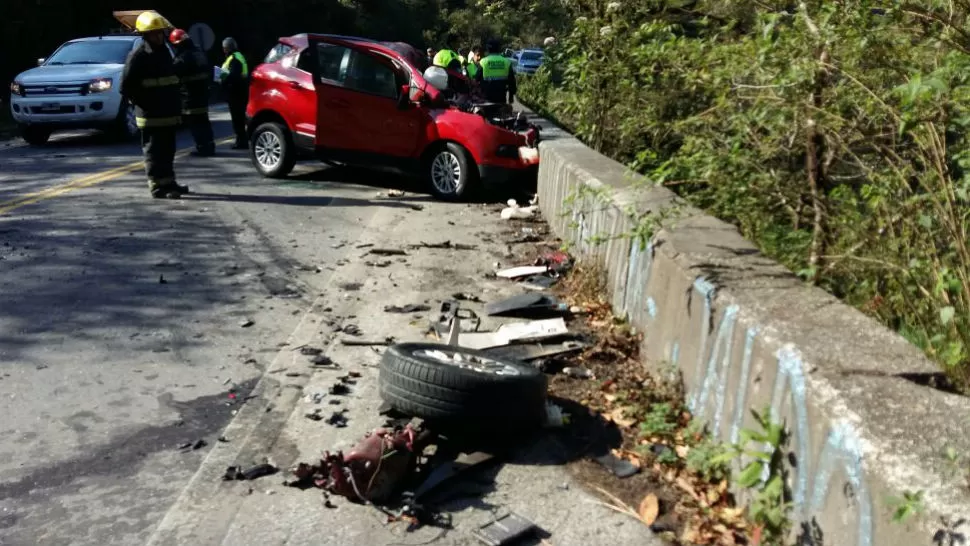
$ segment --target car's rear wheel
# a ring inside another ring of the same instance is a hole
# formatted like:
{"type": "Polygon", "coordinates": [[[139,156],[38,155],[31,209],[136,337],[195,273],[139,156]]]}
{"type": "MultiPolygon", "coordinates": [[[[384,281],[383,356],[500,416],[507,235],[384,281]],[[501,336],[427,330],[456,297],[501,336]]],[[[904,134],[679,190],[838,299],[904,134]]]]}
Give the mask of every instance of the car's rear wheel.
{"type": "Polygon", "coordinates": [[[29,144],[33,146],[40,146],[47,143],[51,135],[51,130],[45,127],[33,125],[25,125],[20,127],[20,133],[23,139],[29,144]]]}
{"type": "Polygon", "coordinates": [[[291,172],[295,165],[296,159],[296,152],[289,129],[277,123],[270,122],[259,125],[252,133],[251,138],[250,154],[253,164],[260,174],[269,178],[284,178],[291,172]]]}
{"type": "Polygon", "coordinates": [[[430,155],[427,168],[432,193],[440,199],[451,201],[459,200],[470,194],[474,182],[477,178],[477,170],[474,161],[463,147],[455,143],[447,143],[437,149],[430,155]]]}

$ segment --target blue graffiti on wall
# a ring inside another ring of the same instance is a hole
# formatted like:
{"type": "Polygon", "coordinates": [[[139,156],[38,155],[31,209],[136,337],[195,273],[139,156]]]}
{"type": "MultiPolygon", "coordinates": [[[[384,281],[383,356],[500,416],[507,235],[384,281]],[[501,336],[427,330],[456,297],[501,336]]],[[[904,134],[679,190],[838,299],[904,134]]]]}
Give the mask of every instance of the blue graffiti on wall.
{"type": "MultiPolygon", "coordinates": [[[[861,449],[854,429],[850,424],[840,421],[833,424],[826,434],[826,441],[813,466],[811,459],[811,448],[804,366],[800,355],[793,347],[785,346],[776,353],[776,372],[771,399],[770,414],[773,419],[782,419],[785,413],[792,415],[793,447],[797,460],[792,487],[792,498],[795,512],[804,521],[810,521],[825,506],[834,474],[841,470],[853,490],[852,498],[858,512],[858,528],[855,546],[873,546],[872,503],[863,474],[861,449]]],[[[712,320],[714,316],[715,286],[706,279],[698,277],[693,284],[693,291],[702,298],[702,309],[699,350],[695,364],[696,385],[686,400],[694,415],[709,421],[714,436],[723,437],[723,426],[731,442],[738,443],[744,422],[748,391],[751,380],[753,354],[759,331],[758,326],[750,326],[745,330],[743,351],[739,369],[734,371],[734,338],[740,310],[735,304],[724,309],[711,339],[712,320]],[[738,382],[734,394],[733,411],[728,411],[727,393],[733,370],[738,382]]],[[[644,252],[635,243],[631,245],[629,265],[622,301],[624,309],[636,318],[645,301],[649,317],[658,316],[657,302],[651,297],[645,297],[654,250],[651,244],[644,252]]],[[[675,364],[679,359],[679,343],[675,338],[672,342],[671,359],[675,364]]]]}

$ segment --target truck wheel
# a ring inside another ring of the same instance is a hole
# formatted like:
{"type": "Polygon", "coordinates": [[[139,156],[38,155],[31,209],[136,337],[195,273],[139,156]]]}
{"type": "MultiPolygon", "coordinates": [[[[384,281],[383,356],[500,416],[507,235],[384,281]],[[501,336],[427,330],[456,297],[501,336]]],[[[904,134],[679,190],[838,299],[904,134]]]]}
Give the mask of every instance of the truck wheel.
{"type": "Polygon", "coordinates": [[[404,343],[389,347],[382,357],[379,374],[379,391],[382,399],[399,412],[431,421],[457,424],[464,428],[470,426],[497,428],[538,427],[545,421],[547,380],[544,374],[536,368],[514,361],[491,357],[480,351],[445,345],[426,343],[404,343]]]}
{"type": "Polygon", "coordinates": [[[431,184],[431,192],[439,199],[450,201],[457,201],[470,194],[473,183],[477,178],[477,168],[469,153],[460,145],[449,142],[434,151],[429,160],[427,165],[429,180],[431,184]]]}
{"type": "Polygon", "coordinates": [[[277,123],[269,122],[260,125],[252,132],[251,137],[250,153],[253,165],[262,176],[270,178],[285,178],[294,168],[296,160],[296,152],[289,129],[277,123]]]}
{"type": "Polygon", "coordinates": [[[30,125],[20,126],[20,133],[22,137],[29,145],[36,146],[40,146],[47,143],[51,135],[51,130],[44,127],[30,125]]]}
{"type": "Polygon", "coordinates": [[[134,105],[129,101],[123,100],[119,107],[119,111],[111,131],[112,135],[119,140],[127,142],[135,140],[139,135],[140,130],[137,125],[134,105]]]}

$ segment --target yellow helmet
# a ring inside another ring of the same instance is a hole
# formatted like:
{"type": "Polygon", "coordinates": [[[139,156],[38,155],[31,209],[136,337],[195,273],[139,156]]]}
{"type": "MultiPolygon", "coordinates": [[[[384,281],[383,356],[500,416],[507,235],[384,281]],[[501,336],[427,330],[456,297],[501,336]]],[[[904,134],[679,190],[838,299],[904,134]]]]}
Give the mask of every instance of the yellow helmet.
{"type": "Polygon", "coordinates": [[[172,27],[171,23],[166,18],[154,11],[145,11],[136,19],[136,30],[141,33],[165,30],[172,27]]]}

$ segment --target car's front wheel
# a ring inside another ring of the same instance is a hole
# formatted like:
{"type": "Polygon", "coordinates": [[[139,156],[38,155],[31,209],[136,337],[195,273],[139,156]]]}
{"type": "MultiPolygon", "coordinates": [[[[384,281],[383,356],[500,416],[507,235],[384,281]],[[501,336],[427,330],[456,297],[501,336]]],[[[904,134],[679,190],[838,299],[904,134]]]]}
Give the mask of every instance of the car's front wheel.
{"type": "Polygon", "coordinates": [[[295,165],[296,159],[296,152],[289,129],[277,123],[269,122],[260,125],[252,133],[251,138],[250,153],[253,164],[257,170],[262,176],[270,178],[284,178],[291,172],[295,165]]]}
{"type": "Polygon", "coordinates": [[[123,100],[119,107],[119,111],[111,131],[114,136],[120,140],[131,141],[138,137],[140,130],[138,127],[135,111],[135,106],[129,101],[123,100]]]}
{"type": "Polygon", "coordinates": [[[455,143],[446,143],[431,154],[427,168],[432,193],[440,199],[451,201],[459,200],[470,194],[473,183],[477,178],[477,170],[474,161],[463,147],[455,143]]]}
{"type": "Polygon", "coordinates": [[[20,127],[20,133],[22,137],[29,145],[36,146],[40,146],[47,143],[51,135],[51,130],[44,127],[33,125],[25,125],[20,127]]]}

